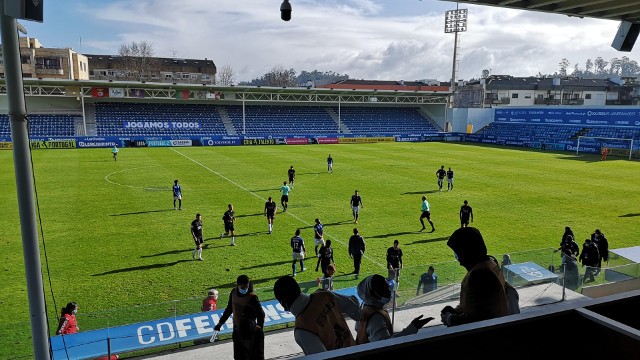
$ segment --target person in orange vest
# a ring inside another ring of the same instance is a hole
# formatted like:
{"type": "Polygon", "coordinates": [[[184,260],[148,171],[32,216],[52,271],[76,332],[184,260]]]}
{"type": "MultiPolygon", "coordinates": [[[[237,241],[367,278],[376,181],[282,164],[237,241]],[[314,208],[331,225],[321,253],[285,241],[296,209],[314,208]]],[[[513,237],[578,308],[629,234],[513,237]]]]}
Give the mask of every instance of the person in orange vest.
{"type": "Polygon", "coordinates": [[[607,157],[607,155],[609,151],[607,147],[602,147],[601,152],[601,161],[606,161],[607,157]]]}
{"type": "Polygon", "coordinates": [[[454,252],[461,266],[465,267],[468,271],[461,284],[460,303],[455,309],[449,305],[441,310],[441,320],[447,326],[452,326],[484,320],[508,315],[509,307],[505,286],[507,286],[502,273],[496,262],[489,256],[482,236],[478,229],[471,227],[464,227],[455,231],[448,240],[447,244],[454,252]]]}
{"type": "Polygon", "coordinates": [[[292,276],[283,276],[278,279],[274,285],[274,295],[284,309],[291,312],[296,318],[295,323],[294,338],[296,342],[302,349],[305,355],[343,348],[355,345],[355,341],[343,316],[343,312],[348,313],[350,317],[358,319],[359,314],[358,307],[358,300],[353,296],[340,295],[322,289],[318,289],[310,295],[302,293],[298,284],[292,276]]]}
{"type": "Polygon", "coordinates": [[[250,282],[250,278],[246,275],[240,275],[237,279],[237,286],[230,292],[228,304],[218,323],[214,328],[215,331],[219,331],[228,318],[233,314],[233,330],[232,334],[234,355],[234,359],[238,360],[245,359],[264,359],[264,334],[262,330],[264,323],[265,315],[257,295],[253,291],[250,282]]]}
{"type": "Polygon", "coordinates": [[[390,317],[384,306],[390,302],[392,294],[389,283],[383,276],[376,274],[367,277],[358,284],[357,291],[358,295],[363,302],[360,318],[358,325],[356,339],[356,344],[361,344],[388,339],[388,338],[414,334],[427,323],[435,318],[431,317],[422,319],[423,315],[417,317],[402,331],[394,334],[393,328],[390,317]]]}

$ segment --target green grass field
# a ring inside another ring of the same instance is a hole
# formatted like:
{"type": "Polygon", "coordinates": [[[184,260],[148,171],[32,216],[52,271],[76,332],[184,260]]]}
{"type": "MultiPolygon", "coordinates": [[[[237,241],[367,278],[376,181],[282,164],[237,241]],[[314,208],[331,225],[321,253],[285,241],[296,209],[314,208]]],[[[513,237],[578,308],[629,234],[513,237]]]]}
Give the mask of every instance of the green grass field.
{"type": "MultiPolygon", "coordinates": [[[[112,160],[108,149],[33,151],[34,165],[53,290],[58,306],[54,309],[44,273],[50,317],[54,317],[68,301],[78,301],[81,314],[204,296],[211,286],[227,293],[240,273],[250,275],[256,287],[268,287],[280,276],[291,273],[291,252],[288,241],[300,227],[310,256],[314,253],[312,224],[317,216],[325,224],[326,238],[332,239],[338,276],[353,271],[346,245],[354,227],[348,199],[358,188],[364,204],[358,228],[368,243],[362,272],[383,271],[386,250],[397,238],[404,253],[404,267],[454,260],[446,242],[450,234],[459,227],[458,212],[464,199],[474,208],[475,226],[481,230],[491,254],[557,247],[565,226],[572,226],[579,244],[598,227],[608,236],[610,249],[638,245],[640,206],[639,163],[619,159],[600,163],[599,156],[472,145],[456,143],[396,143],[310,146],[266,146],[121,149],[117,163],[112,160]],[[274,233],[268,236],[266,218],[262,215],[265,199],[271,195],[279,204],[281,185],[291,164],[298,172],[288,212],[276,215],[274,233]],[[191,260],[193,245],[189,226],[196,213],[202,213],[205,242],[202,262],[191,260]],[[228,203],[234,203],[236,214],[236,247],[229,247],[230,239],[218,239],[224,228],[221,219],[228,203]],[[435,172],[442,164],[455,170],[455,191],[437,191],[435,172]],[[434,233],[419,233],[422,194],[428,196],[436,229],[434,233]],[[171,188],[174,178],[179,180],[184,192],[183,211],[173,211],[171,188]],[[326,172],[326,157],[330,152],[335,160],[333,175],[326,172]]],[[[6,213],[1,220],[2,289],[0,328],[29,321],[12,152],[4,151],[0,153],[1,202],[6,213]]],[[[314,272],[315,258],[306,262],[307,271],[298,274],[298,281],[314,280],[322,274],[314,272]]],[[[182,313],[197,312],[200,300],[192,300],[193,309],[181,308],[182,313]]],[[[0,339],[2,349],[9,341],[0,339]]],[[[159,312],[150,309],[150,318],[159,312]]],[[[159,305],[166,312],[167,305],[159,305]]]]}

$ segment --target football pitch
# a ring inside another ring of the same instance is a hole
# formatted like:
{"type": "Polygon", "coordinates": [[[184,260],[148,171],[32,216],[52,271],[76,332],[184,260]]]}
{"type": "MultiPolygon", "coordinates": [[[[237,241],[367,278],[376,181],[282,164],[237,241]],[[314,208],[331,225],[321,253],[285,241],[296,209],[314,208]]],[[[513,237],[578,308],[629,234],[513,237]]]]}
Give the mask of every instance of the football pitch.
{"type": "MultiPolygon", "coordinates": [[[[234,286],[237,275],[248,274],[256,287],[271,286],[282,275],[291,274],[290,239],[300,227],[307,249],[306,271],[297,273],[297,281],[310,281],[322,275],[315,271],[313,220],[318,217],[325,226],[326,239],[332,239],[338,276],[351,273],[354,269],[347,250],[348,240],[357,225],[367,245],[361,272],[384,272],[386,249],[399,239],[406,267],[454,260],[452,251],[445,245],[450,234],[460,226],[458,212],[465,199],[474,208],[475,226],[483,233],[490,255],[558,246],[565,226],[571,226],[580,245],[597,227],[604,231],[612,248],[639,245],[640,221],[640,168],[637,163],[620,159],[601,162],[596,155],[579,155],[563,152],[542,152],[528,149],[449,143],[397,143],[385,144],[156,148],[124,148],[115,162],[107,149],[59,150],[34,150],[33,159],[51,281],[57,304],[56,310],[51,301],[46,269],[43,270],[50,317],[54,317],[68,301],[78,302],[80,314],[204,296],[212,286],[224,293],[234,286]],[[292,164],[297,174],[286,214],[279,209],[270,235],[262,209],[269,195],[280,205],[280,189],[292,164]],[[202,214],[204,241],[203,262],[192,260],[193,243],[189,227],[196,213],[202,214]],[[231,202],[237,215],[235,248],[230,246],[230,238],[218,238],[224,230],[221,217],[231,202]],[[454,191],[438,191],[435,172],[442,165],[455,171],[454,191]],[[436,232],[420,232],[421,196],[428,197],[436,232]],[[358,225],[353,224],[349,199],[358,189],[364,204],[358,225]],[[183,211],[174,211],[171,187],[177,178],[183,189],[183,211]],[[330,153],[334,159],[334,173],[327,173],[326,158],[330,153]]],[[[2,151],[0,157],[4,216],[0,221],[2,232],[2,327],[29,321],[12,152],[2,151]]]]}

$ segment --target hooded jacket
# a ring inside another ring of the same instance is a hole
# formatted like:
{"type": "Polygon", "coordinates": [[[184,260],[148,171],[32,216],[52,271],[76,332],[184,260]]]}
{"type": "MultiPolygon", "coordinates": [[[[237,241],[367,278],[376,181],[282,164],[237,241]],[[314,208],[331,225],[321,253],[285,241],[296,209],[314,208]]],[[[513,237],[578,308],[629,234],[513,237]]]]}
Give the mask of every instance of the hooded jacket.
{"type": "Polygon", "coordinates": [[[489,258],[482,236],[478,230],[471,227],[457,229],[451,236],[447,244],[457,255],[460,263],[469,271],[461,283],[460,304],[458,313],[448,315],[446,325],[451,326],[494,318],[508,315],[508,303],[505,288],[505,280],[496,263],[489,258]]]}

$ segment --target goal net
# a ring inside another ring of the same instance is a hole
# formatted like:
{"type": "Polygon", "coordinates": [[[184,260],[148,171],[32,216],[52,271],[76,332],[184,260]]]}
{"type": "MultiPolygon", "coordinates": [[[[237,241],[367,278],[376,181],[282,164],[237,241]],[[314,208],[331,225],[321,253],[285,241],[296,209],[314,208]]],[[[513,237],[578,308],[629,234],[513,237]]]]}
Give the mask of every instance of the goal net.
{"type": "Polygon", "coordinates": [[[616,156],[628,158],[630,161],[632,158],[640,158],[640,150],[637,149],[638,141],[634,142],[634,138],[615,138],[597,137],[579,136],[577,141],[576,154],[582,153],[602,153],[603,148],[607,148],[608,152],[607,156],[616,156]],[[634,151],[634,145],[636,148],[634,151]]]}

